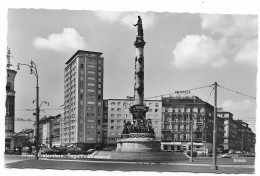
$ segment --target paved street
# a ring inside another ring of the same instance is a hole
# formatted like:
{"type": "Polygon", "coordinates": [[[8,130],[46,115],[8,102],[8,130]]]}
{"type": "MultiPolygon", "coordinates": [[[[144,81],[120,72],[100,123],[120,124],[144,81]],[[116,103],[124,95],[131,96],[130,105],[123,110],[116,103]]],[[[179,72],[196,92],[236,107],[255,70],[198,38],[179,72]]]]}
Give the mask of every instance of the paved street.
{"type": "Polygon", "coordinates": [[[19,156],[6,156],[6,162],[7,160],[6,168],[27,168],[50,169],[58,169],[81,170],[90,170],[95,171],[99,170],[108,171],[140,171],[163,172],[188,172],[205,173],[209,172],[216,173],[230,173],[249,174],[254,173],[254,165],[249,163],[254,163],[254,158],[246,158],[247,163],[237,165],[237,163],[234,163],[234,159],[223,159],[219,158],[218,161],[219,168],[217,171],[211,170],[211,158],[197,158],[192,164],[188,161],[183,162],[159,163],[160,164],[153,163],[143,162],[135,163],[137,162],[115,161],[107,161],[109,160],[101,161],[95,160],[93,161],[89,160],[57,159],[50,159],[42,158],[38,161],[33,158],[27,158],[19,156]],[[13,160],[15,162],[9,162],[13,160]]]}

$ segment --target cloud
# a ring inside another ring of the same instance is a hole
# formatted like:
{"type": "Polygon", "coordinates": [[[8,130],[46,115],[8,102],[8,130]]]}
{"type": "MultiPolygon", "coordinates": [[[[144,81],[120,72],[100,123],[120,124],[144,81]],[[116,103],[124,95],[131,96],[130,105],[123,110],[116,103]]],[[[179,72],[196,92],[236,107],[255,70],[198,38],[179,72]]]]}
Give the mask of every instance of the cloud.
{"type": "Polygon", "coordinates": [[[110,23],[113,23],[117,21],[121,18],[122,14],[119,12],[114,12],[100,11],[96,11],[95,14],[97,17],[103,21],[110,23]]]}
{"type": "Polygon", "coordinates": [[[151,12],[142,13],[138,12],[116,12],[100,11],[96,11],[95,14],[99,19],[110,24],[118,22],[124,25],[130,27],[134,27],[131,25],[136,23],[138,19],[136,18],[139,16],[141,16],[143,24],[143,28],[146,29],[148,29],[154,26],[155,18],[154,14],[151,12]]]}
{"type": "Polygon", "coordinates": [[[198,67],[206,65],[210,65],[211,67],[215,67],[215,68],[224,66],[228,61],[223,57],[220,49],[218,45],[212,38],[202,35],[188,35],[178,43],[173,51],[173,65],[179,68],[181,68],[185,69],[198,67]]]}
{"type": "Polygon", "coordinates": [[[241,49],[237,54],[235,58],[235,62],[241,63],[244,64],[244,63],[247,64],[255,65],[257,64],[257,60],[258,48],[257,39],[255,38],[251,40],[249,40],[245,43],[243,45],[241,48],[241,49]]]}
{"type": "Polygon", "coordinates": [[[229,54],[229,57],[231,57],[235,63],[241,63],[245,64],[256,65],[257,59],[257,54],[258,48],[257,44],[258,24],[258,20],[256,15],[234,15],[206,14],[201,14],[201,28],[206,31],[210,32],[212,35],[216,34],[220,38],[217,40],[227,41],[224,43],[222,43],[222,47],[227,49],[224,49],[225,53],[223,54],[229,54]]]}
{"type": "Polygon", "coordinates": [[[173,65],[179,68],[193,68],[201,66],[209,66],[213,68],[221,68],[228,63],[241,63],[256,66],[258,46],[257,45],[257,39],[258,25],[257,16],[251,15],[232,15],[210,14],[201,14],[201,28],[203,32],[208,32],[209,36],[201,35],[185,36],[176,46],[173,51],[173,65]]]}
{"type": "Polygon", "coordinates": [[[36,37],[33,42],[33,44],[36,48],[43,49],[47,49],[59,51],[66,51],[72,49],[76,50],[81,49],[86,49],[87,46],[84,40],[84,36],[83,38],[74,28],[64,28],[62,33],[58,34],[50,34],[47,39],[39,37],[36,37]]]}
{"type": "Polygon", "coordinates": [[[218,34],[222,36],[231,37],[243,37],[248,38],[246,37],[256,36],[258,31],[258,28],[257,23],[258,25],[257,16],[255,15],[232,15],[212,14],[201,14],[201,27],[203,30],[207,30],[211,33],[214,34],[218,34]]]}
{"type": "MultiPolygon", "coordinates": [[[[239,111],[239,112],[243,111],[246,112],[244,111],[254,110],[256,107],[256,103],[254,103],[248,100],[238,101],[239,102],[234,102],[231,100],[227,100],[222,103],[222,105],[223,109],[231,112],[232,113],[234,111],[239,111]]],[[[246,113],[248,113],[247,111],[246,113]]]]}

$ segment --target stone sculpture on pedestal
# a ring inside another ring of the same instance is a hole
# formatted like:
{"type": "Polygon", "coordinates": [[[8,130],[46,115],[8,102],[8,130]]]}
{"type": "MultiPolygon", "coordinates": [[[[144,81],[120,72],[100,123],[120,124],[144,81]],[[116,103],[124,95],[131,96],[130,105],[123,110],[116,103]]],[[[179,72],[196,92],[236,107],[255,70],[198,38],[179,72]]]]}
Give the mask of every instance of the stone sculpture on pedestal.
{"type": "Polygon", "coordinates": [[[130,121],[126,122],[122,134],[122,139],[117,142],[117,151],[122,152],[153,152],[160,151],[160,142],[155,139],[155,135],[151,119],[146,119],[146,114],[148,111],[149,107],[147,107],[143,104],[144,96],[144,57],[143,53],[145,42],[143,38],[142,18],[138,16],[138,23],[133,25],[138,27],[138,34],[136,37],[136,41],[133,43],[136,48],[135,67],[135,77],[134,94],[135,104],[128,109],[133,116],[133,123],[130,121]]]}

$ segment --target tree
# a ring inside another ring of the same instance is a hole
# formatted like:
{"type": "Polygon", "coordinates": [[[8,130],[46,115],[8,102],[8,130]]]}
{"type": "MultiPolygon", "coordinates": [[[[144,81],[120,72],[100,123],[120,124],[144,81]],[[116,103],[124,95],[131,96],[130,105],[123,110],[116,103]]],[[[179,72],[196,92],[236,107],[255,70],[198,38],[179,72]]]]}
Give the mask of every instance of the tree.
{"type": "Polygon", "coordinates": [[[14,142],[15,144],[15,146],[25,147],[28,146],[26,147],[31,147],[32,145],[32,143],[30,141],[30,137],[26,136],[15,136],[14,142]]]}

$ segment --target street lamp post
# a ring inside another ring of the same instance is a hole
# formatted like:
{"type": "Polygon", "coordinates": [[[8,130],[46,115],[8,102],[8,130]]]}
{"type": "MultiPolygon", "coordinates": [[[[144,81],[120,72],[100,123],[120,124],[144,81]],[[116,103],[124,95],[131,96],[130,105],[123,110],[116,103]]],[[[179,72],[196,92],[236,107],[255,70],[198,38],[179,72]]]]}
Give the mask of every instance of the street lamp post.
{"type": "Polygon", "coordinates": [[[35,157],[38,161],[39,157],[38,155],[39,151],[39,145],[38,147],[39,143],[39,91],[38,78],[38,74],[36,64],[32,61],[31,60],[31,65],[19,63],[17,65],[17,70],[20,70],[20,65],[28,66],[30,69],[30,74],[34,74],[36,77],[36,127],[35,132],[36,130],[35,144],[36,154],[35,152],[35,157]]]}

